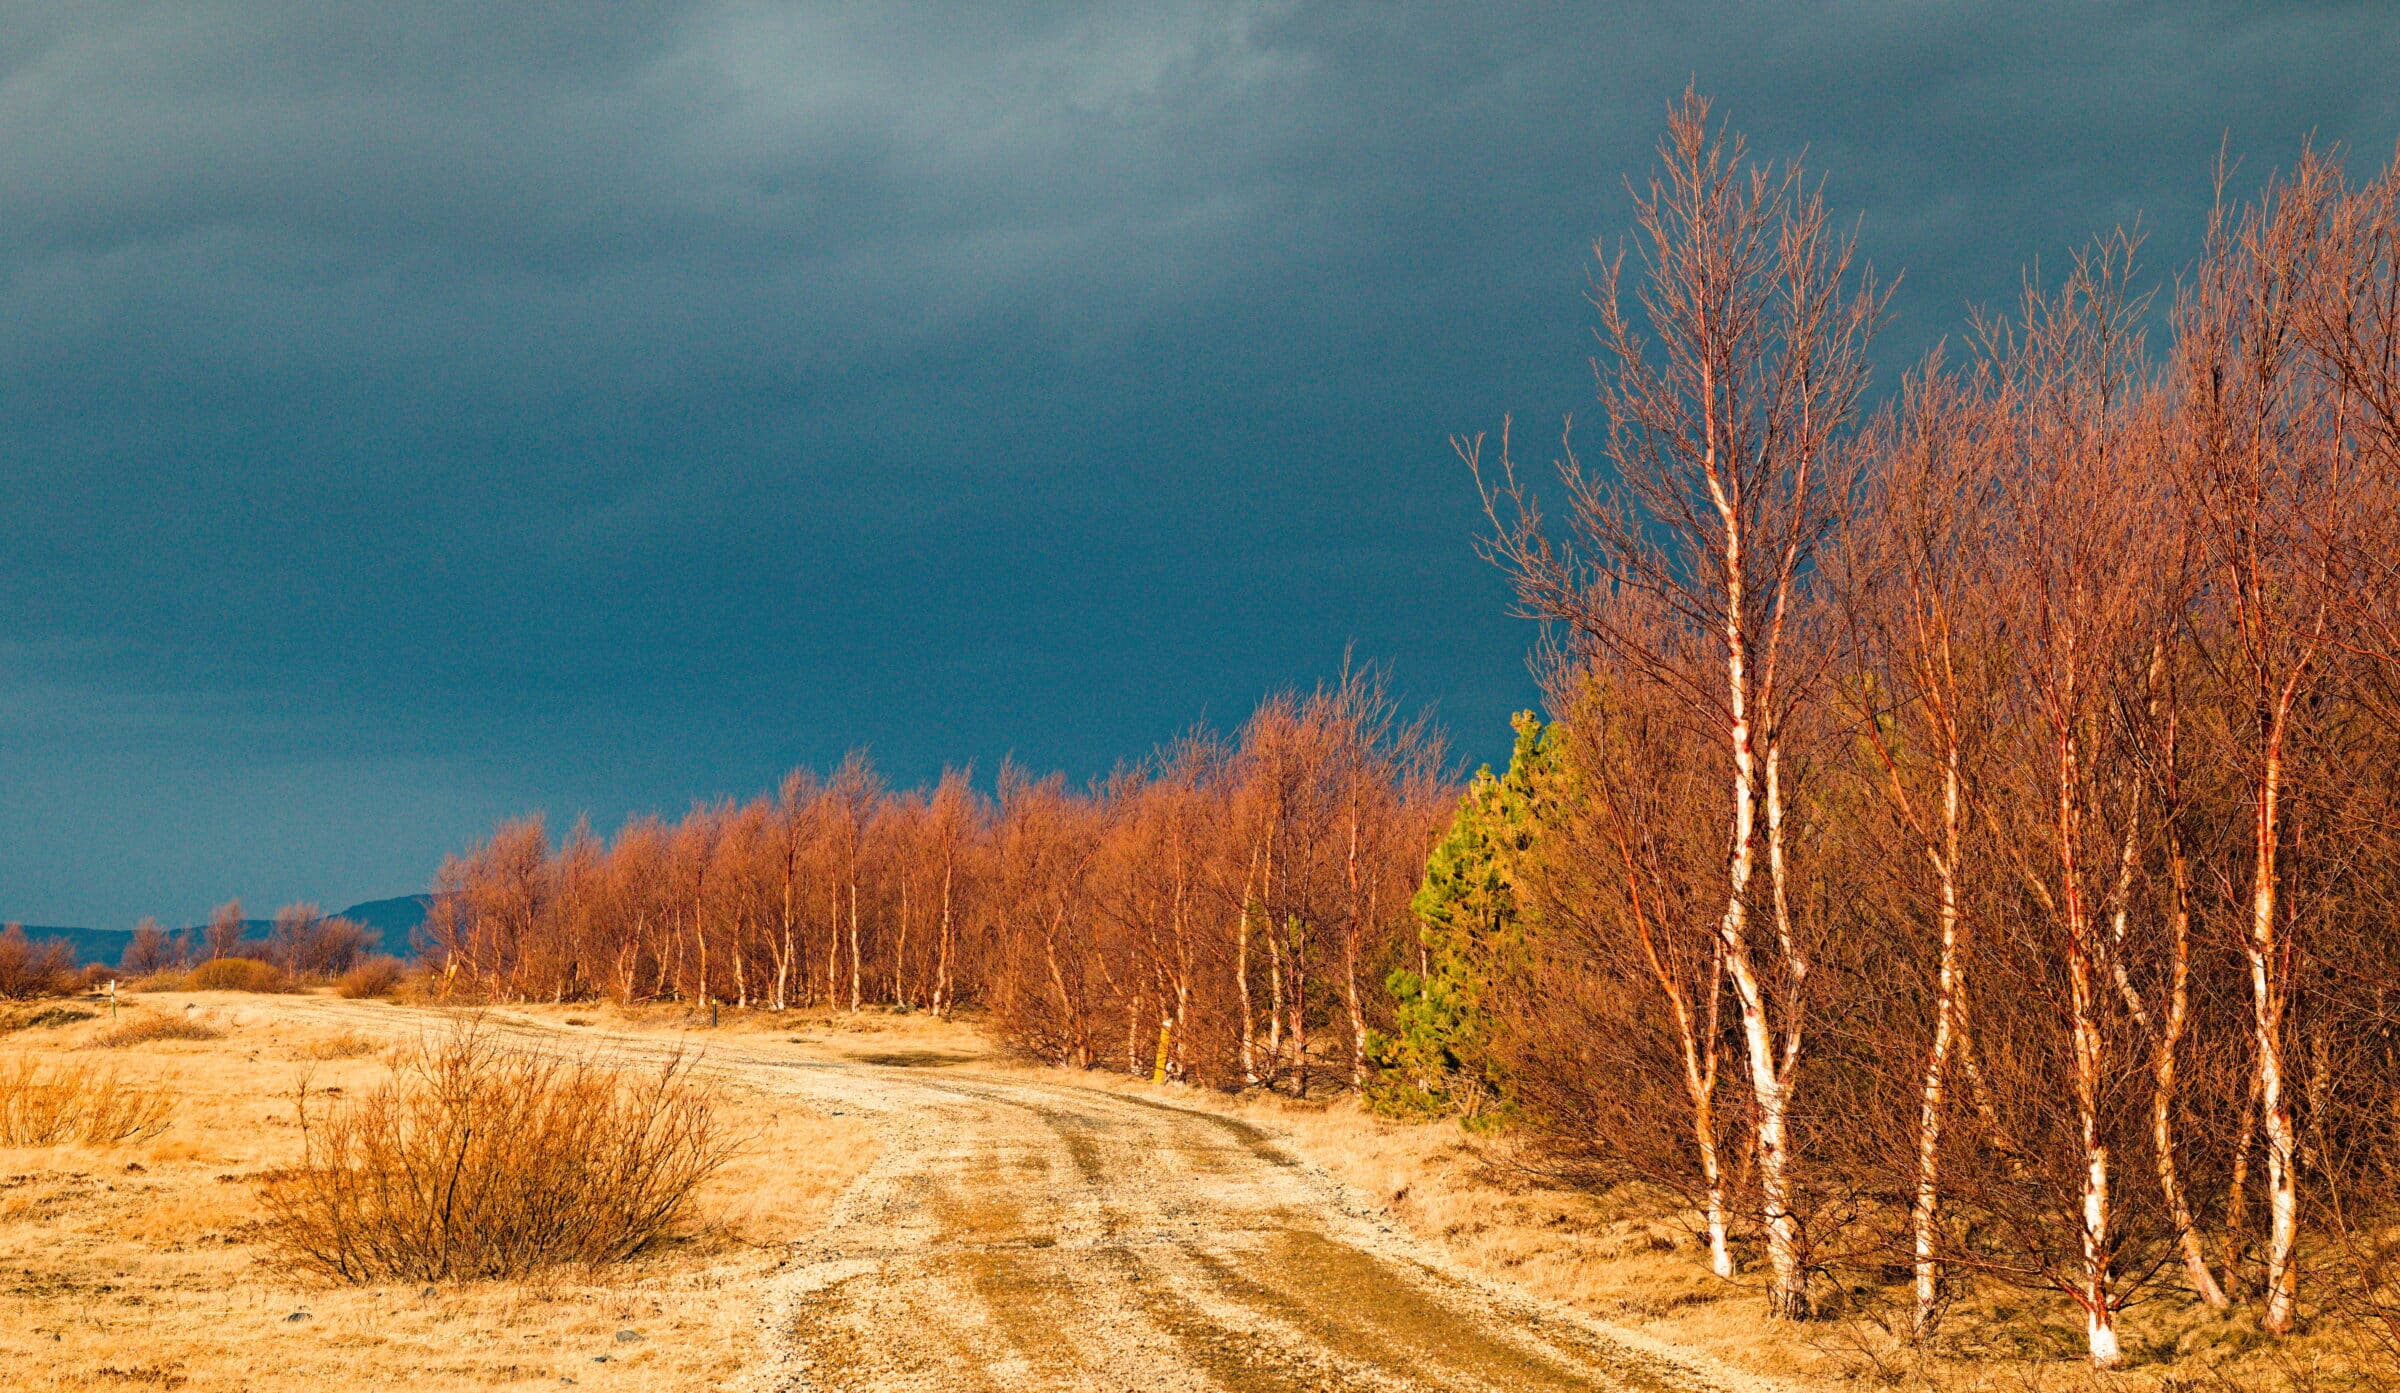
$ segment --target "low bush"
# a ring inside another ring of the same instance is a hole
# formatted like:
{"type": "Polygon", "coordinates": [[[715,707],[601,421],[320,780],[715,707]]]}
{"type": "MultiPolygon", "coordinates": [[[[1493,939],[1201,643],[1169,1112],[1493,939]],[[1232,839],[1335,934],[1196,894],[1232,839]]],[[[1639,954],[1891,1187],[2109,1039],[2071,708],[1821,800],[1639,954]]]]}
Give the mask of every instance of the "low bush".
{"type": "Polygon", "coordinates": [[[280,993],[295,990],[291,978],[279,966],[255,959],[232,957],[211,959],[195,967],[188,976],[189,989],[197,991],[214,990],[262,993],[280,993]]]}
{"type": "Polygon", "coordinates": [[[365,960],[341,975],[334,988],[339,996],[350,999],[362,999],[388,997],[398,989],[406,975],[405,965],[398,959],[387,956],[378,956],[365,960]]]}
{"type": "Polygon", "coordinates": [[[224,1031],[196,1013],[159,1011],[140,1013],[98,1033],[90,1043],[103,1048],[121,1048],[160,1041],[183,1040],[209,1040],[222,1038],[224,1031]]]}
{"type": "Polygon", "coordinates": [[[735,1148],[717,1092],[697,1079],[687,1055],[639,1069],[614,1065],[598,1056],[537,1053],[504,1046],[482,1026],[469,1021],[442,1039],[420,1041],[401,1055],[388,1082],[354,1101],[322,1109],[303,1091],[300,1112],[304,1159],[262,1182],[269,1239],[288,1261],[349,1282],[507,1278],[562,1264],[599,1264],[625,1260],[675,1231],[688,1216],[696,1188],[729,1159],[735,1148]]]}
{"type": "Polygon", "coordinates": [[[26,1056],[0,1063],[0,1146],[44,1146],[76,1141],[97,1147],[151,1139],[165,1131],[171,1120],[175,1098],[163,1088],[124,1081],[118,1075],[74,1061],[49,1066],[26,1056]]]}

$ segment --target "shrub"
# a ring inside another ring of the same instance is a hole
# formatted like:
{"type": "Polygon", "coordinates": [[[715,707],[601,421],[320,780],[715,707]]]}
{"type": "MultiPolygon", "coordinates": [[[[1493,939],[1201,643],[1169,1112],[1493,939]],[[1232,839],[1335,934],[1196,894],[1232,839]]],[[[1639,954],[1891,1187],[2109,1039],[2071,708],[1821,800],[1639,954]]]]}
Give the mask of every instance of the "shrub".
{"type": "Polygon", "coordinates": [[[48,1068],[33,1058],[21,1057],[0,1064],[0,1145],[39,1146],[75,1141],[99,1147],[152,1138],[167,1130],[173,1111],[174,1097],[163,1088],[125,1082],[115,1074],[74,1062],[48,1068]]]}
{"type": "Polygon", "coordinates": [[[101,1048],[120,1048],[166,1040],[208,1040],[222,1038],[224,1031],[194,1013],[145,1012],[101,1031],[91,1042],[101,1048]]]}
{"type": "Polygon", "coordinates": [[[262,1186],[270,1240],[289,1261],[350,1282],[514,1277],[557,1264],[623,1261],[671,1233],[687,1215],[696,1189],[734,1150],[718,1095],[695,1078],[687,1055],[638,1070],[613,1066],[598,1056],[543,1054],[505,1047],[480,1025],[470,1021],[439,1041],[421,1041],[401,1055],[388,1082],[355,1101],[321,1111],[302,1093],[303,1161],[267,1177],[262,1186]]]}
{"type": "Polygon", "coordinates": [[[54,938],[35,943],[28,939],[22,925],[11,923],[0,929],[0,999],[22,1000],[61,994],[71,989],[77,966],[72,948],[63,940],[54,938]]]}
{"type": "Polygon", "coordinates": [[[406,974],[405,965],[395,958],[387,956],[376,956],[368,959],[345,972],[337,980],[336,991],[339,996],[351,999],[388,997],[396,991],[406,974]]]}
{"type": "Polygon", "coordinates": [[[289,976],[274,964],[250,958],[224,957],[209,960],[193,969],[188,978],[190,990],[219,990],[264,993],[288,992],[293,989],[289,976]]]}

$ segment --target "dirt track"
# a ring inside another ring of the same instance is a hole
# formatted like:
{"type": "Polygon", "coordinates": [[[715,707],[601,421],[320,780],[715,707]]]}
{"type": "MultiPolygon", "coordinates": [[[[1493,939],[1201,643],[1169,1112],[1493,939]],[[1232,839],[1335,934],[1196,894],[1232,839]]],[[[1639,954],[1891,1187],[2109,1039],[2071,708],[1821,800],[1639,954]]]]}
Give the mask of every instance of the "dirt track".
{"type": "MultiPolygon", "coordinates": [[[[706,1042],[710,1066],[756,1086],[869,1119],[884,1149],[823,1231],[795,1246],[790,1264],[762,1295],[769,1359],[752,1382],[760,1390],[1310,1390],[1489,1390],[1493,1393],[1658,1389],[1687,1393],[1716,1385],[1599,1330],[1442,1268],[1414,1239],[1381,1223],[1248,1122],[1158,1100],[982,1068],[973,1059],[923,1050],[851,1054],[722,1035],[706,1042]]],[[[658,1048],[656,1038],[616,1037],[628,1049],[658,1048]]]]}

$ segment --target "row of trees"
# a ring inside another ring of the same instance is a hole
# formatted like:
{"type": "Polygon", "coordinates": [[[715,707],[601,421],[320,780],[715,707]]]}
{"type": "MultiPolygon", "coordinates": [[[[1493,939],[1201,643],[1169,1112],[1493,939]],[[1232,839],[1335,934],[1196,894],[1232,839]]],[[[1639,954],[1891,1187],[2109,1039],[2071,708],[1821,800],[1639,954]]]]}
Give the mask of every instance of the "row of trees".
{"type": "Polygon", "coordinates": [[[1951,356],[1931,357],[1879,413],[1864,410],[1868,344],[1886,301],[1798,170],[1756,166],[1689,94],[1674,114],[1629,254],[1604,255],[1596,280],[1604,468],[1561,460],[1562,515],[1546,518],[1500,448],[1462,439],[1524,612],[1548,623],[1551,726],[1531,733],[1507,778],[1479,784],[1446,846],[1458,853],[1429,952],[1449,967],[1409,999],[1447,1038],[1448,1072],[1419,1067],[1419,1087],[1503,1096],[1558,1153],[1595,1176],[1662,1183],[1691,1198],[1719,1274],[1760,1251],[1778,1316],[1808,1314],[1814,1273],[1846,1260],[1906,1263],[1923,1335],[1970,1280],[2048,1286],[2080,1306],[2093,1363],[2120,1363],[2116,1313],[2166,1279],[2213,1305],[2255,1298],[2266,1330],[2292,1330],[2311,1261],[2380,1277],[2375,1225],[2394,1218],[2400,879],[2400,703],[2400,163],[2360,185],[2321,152],[2211,217],[2201,260],[2159,306],[2134,291],[2134,239],[2107,238],[1951,356]]]}
{"type": "Polygon", "coordinates": [[[1231,739],[1198,732],[1083,790],[1005,766],[988,796],[955,771],[927,791],[892,791],[855,755],[827,778],[795,771],[772,798],[698,808],[678,823],[636,820],[606,845],[580,825],[553,847],[540,820],[515,821],[441,869],[426,932],[429,962],[452,990],[514,999],[718,1002],[764,1008],[885,1006],[943,1012],[976,1002],[1015,1043],[1046,1059],[1226,1085],[1267,1084],[1305,1093],[1321,1058],[1351,1083],[1367,1079],[1386,971],[1419,950],[1407,907],[1431,837],[1451,798],[1429,728],[1402,720],[1373,676],[1355,672],[1328,689],[1269,698],[1231,739]]]}
{"type": "Polygon", "coordinates": [[[249,928],[238,899],[218,907],[203,928],[168,931],[154,918],[146,917],[136,926],[115,968],[82,965],[71,943],[61,937],[30,941],[21,925],[0,926],[0,999],[25,999],[87,989],[117,974],[134,979],[176,972],[218,959],[238,957],[262,959],[294,975],[317,978],[336,978],[369,958],[379,942],[380,931],[340,916],[327,916],[313,903],[297,903],[280,909],[264,940],[245,938],[249,928]]]}
{"type": "Polygon", "coordinates": [[[131,978],[182,970],[214,960],[239,957],[260,959],[299,976],[331,978],[349,971],[373,953],[381,938],[378,930],[337,915],[328,917],[314,903],[294,903],[279,910],[264,941],[245,938],[249,928],[239,899],[218,906],[202,929],[168,931],[154,918],[144,918],[134,930],[117,968],[131,978]]]}

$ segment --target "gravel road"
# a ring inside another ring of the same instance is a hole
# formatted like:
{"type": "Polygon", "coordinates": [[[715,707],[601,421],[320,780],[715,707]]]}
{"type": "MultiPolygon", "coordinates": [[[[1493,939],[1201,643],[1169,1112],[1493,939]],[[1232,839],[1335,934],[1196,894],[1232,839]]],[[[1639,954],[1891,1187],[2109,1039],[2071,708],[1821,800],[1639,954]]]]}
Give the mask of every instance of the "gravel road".
{"type": "Polygon", "coordinates": [[[1415,1241],[1356,1211],[1336,1185],[1287,1156],[1264,1132],[1241,1120],[1091,1088],[980,1074],[920,1052],[786,1068],[818,1106],[866,1114],[882,1138],[885,1153],[767,1296],[774,1359],[759,1384],[770,1390],[1231,1390],[1241,1393],[1440,1389],[1519,1393],[1700,1388],[1695,1377],[1531,1304],[1442,1271],[1412,1255],[1415,1241]]]}
{"type": "MultiPolygon", "coordinates": [[[[879,1157],[761,1295],[768,1357],[751,1382],[762,1393],[813,1391],[1223,1390],[1233,1393],[1471,1390],[1486,1393],[1652,1390],[1693,1393],[1725,1386],[1616,1336],[1444,1265],[1420,1240],[1387,1224],[1252,1123],[1154,1098],[1092,1088],[924,1049],[848,1053],[750,1037],[715,1036],[705,1043],[708,1068],[869,1122],[882,1145],[879,1157]]],[[[660,1048],[656,1038],[614,1036],[611,1044],[637,1052],[660,1048]]],[[[556,1028],[525,1024],[554,1041],[556,1028]]]]}

